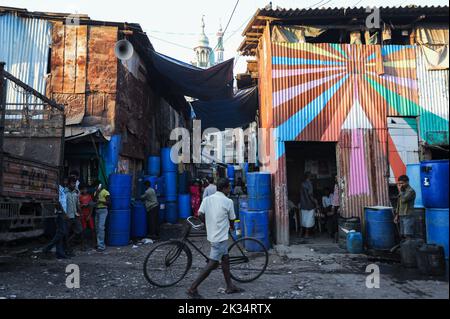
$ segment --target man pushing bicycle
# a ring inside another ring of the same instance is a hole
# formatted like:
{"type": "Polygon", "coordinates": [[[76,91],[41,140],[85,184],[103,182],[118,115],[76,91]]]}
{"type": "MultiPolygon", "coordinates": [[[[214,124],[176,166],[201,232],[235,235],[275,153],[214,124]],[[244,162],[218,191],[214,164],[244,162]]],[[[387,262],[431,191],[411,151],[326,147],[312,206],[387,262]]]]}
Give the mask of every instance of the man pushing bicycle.
{"type": "Polygon", "coordinates": [[[199,218],[206,224],[207,238],[211,245],[211,249],[208,264],[202,271],[198,277],[187,291],[189,297],[197,299],[202,298],[197,289],[200,284],[209,276],[211,272],[219,266],[220,260],[227,288],[225,292],[229,294],[234,293],[243,292],[244,290],[234,285],[231,280],[228,249],[229,229],[233,227],[233,222],[236,218],[234,211],[234,205],[232,200],[227,197],[231,189],[229,180],[225,178],[220,178],[217,184],[217,193],[207,197],[203,200],[199,209],[199,218]]]}

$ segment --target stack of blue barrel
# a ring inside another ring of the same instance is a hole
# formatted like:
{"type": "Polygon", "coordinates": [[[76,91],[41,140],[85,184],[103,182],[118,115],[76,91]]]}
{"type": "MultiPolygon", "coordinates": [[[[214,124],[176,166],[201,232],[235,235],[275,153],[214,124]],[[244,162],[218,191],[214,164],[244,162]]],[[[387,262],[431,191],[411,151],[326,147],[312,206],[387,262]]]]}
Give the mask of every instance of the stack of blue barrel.
{"type": "Polygon", "coordinates": [[[176,224],[178,220],[178,206],[177,199],[178,201],[177,184],[177,164],[173,162],[170,155],[171,151],[171,147],[161,148],[161,161],[162,175],[164,179],[165,211],[165,222],[172,224],[176,224]]]}
{"type": "Polygon", "coordinates": [[[151,186],[155,191],[158,198],[158,201],[160,205],[159,214],[159,224],[165,223],[165,181],[164,176],[161,176],[161,158],[158,154],[153,156],[148,156],[147,174],[149,175],[143,177],[143,183],[147,180],[150,182],[151,186]]]}
{"type": "Polygon", "coordinates": [[[235,169],[234,165],[230,164],[228,164],[227,167],[227,178],[229,179],[231,187],[231,190],[233,190],[235,185],[235,169]]]}
{"type": "MultiPolygon", "coordinates": [[[[250,237],[260,240],[268,250],[270,246],[269,235],[269,214],[272,207],[271,194],[271,176],[269,173],[261,172],[253,172],[247,174],[247,189],[248,195],[246,204],[247,208],[246,210],[244,205],[240,206],[240,220],[243,236],[250,237]]],[[[258,246],[255,246],[250,243],[246,244],[246,249],[250,251],[257,251],[259,250],[258,246]]]]}
{"type": "Polygon", "coordinates": [[[127,174],[111,174],[109,177],[109,189],[111,202],[111,206],[108,215],[108,219],[106,233],[106,241],[109,246],[124,246],[128,245],[130,238],[130,230],[131,216],[130,212],[132,185],[132,176],[127,174]]]}
{"type": "Polygon", "coordinates": [[[409,178],[409,183],[411,187],[415,190],[416,196],[415,200],[414,209],[415,224],[412,237],[426,241],[426,237],[425,208],[423,204],[421,186],[421,175],[420,177],[421,163],[415,164],[406,164],[406,174],[409,178]]]}
{"type": "Polygon", "coordinates": [[[425,216],[426,224],[427,244],[435,244],[443,247],[447,264],[449,255],[449,160],[433,160],[431,161],[423,161],[420,168],[422,200],[426,210],[425,216]]]}

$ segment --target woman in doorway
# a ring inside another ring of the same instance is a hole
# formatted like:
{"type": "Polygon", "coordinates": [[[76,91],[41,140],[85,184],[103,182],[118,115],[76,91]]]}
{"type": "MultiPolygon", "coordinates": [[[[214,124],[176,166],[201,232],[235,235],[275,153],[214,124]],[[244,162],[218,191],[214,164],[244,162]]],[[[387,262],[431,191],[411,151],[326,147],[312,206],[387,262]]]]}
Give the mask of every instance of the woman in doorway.
{"type": "Polygon", "coordinates": [[[300,236],[306,238],[311,238],[312,234],[311,233],[313,228],[315,224],[315,211],[318,206],[318,202],[313,195],[313,186],[311,180],[311,175],[309,172],[305,172],[304,177],[305,178],[301,186],[300,198],[301,220],[301,232],[300,236]]]}

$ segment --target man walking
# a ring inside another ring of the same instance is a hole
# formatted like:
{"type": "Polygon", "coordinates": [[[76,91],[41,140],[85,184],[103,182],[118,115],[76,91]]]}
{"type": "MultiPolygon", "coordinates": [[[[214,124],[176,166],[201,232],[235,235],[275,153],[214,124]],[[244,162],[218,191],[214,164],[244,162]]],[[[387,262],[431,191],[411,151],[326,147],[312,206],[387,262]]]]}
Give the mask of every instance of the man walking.
{"type": "Polygon", "coordinates": [[[301,218],[301,224],[302,228],[301,233],[301,237],[310,238],[312,229],[315,224],[315,209],[318,205],[317,200],[313,196],[313,187],[312,183],[310,179],[311,176],[309,172],[305,172],[304,177],[305,179],[301,186],[300,200],[301,218]]]}
{"type": "Polygon", "coordinates": [[[397,185],[399,193],[397,199],[397,205],[395,213],[394,221],[396,224],[400,223],[400,236],[405,237],[412,237],[414,234],[414,227],[415,223],[414,212],[414,204],[416,195],[415,191],[409,184],[409,179],[407,175],[402,175],[398,177],[397,185]]]}
{"type": "Polygon", "coordinates": [[[97,188],[94,194],[94,200],[96,204],[95,224],[97,237],[97,251],[101,252],[106,249],[105,242],[105,226],[106,220],[108,213],[108,207],[110,204],[110,194],[102,185],[98,180],[95,184],[97,188]]]}
{"type": "Polygon", "coordinates": [[[59,185],[59,203],[56,208],[56,221],[55,219],[56,227],[56,232],[52,240],[42,249],[42,253],[48,254],[53,247],[57,248],[56,249],[56,259],[67,259],[68,257],[65,251],[64,242],[66,238],[67,234],[66,229],[66,215],[67,205],[66,192],[64,186],[59,185]]]}
{"type": "MultiPolygon", "coordinates": [[[[79,201],[79,193],[76,187],[76,178],[72,175],[69,179],[68,186],[66,191],[67,209],[66,215],[67,215],[66,223],[67,227],[67,234],[69,237],[67,241],[68,250],[71,251],[70,247],[72,242],[75,237],[81,237],[82,231],[82,227],[80,218],[81,214],[81,209],[79,201]]],[[[84,240],[81,238],[82,242],[84,240]]],[[[69,253],[72,254],[72,252],[69,253]]]]}
{"type": "Polygon", "coordinates": [[[147,218],[148,236],[152,239],[159,239],[159,205],[156,194],[155,190],[151,186],[151,182],[147,180],[143,183],[146,189],[144,193],[141,197],[141,200],[143,200],[147,214],[147,218]]]}
{"type": "Polygon", "coordinates": [[[221,178],[218,182],[216,193],[205,198],[202,203],[199,210],[200,219],[205,221],[207,234],[207,238],[211,245],[209,261],[205,269],[200,274],[187,291],[188,296],[195,299],[202,298],[197,289],[200,284],[209,276],[211,272],[219,266],[220,260],[225,280],[227,286],[226,291],[227,294],[242,292],[243,289],[236,287],[231,280],[229,260],[228,250],[229,228],[233,226],[233,222],[236,217],[234,211],[234,205],[232,200],[226,197],[231,191],[229,179],[221,178]]]}

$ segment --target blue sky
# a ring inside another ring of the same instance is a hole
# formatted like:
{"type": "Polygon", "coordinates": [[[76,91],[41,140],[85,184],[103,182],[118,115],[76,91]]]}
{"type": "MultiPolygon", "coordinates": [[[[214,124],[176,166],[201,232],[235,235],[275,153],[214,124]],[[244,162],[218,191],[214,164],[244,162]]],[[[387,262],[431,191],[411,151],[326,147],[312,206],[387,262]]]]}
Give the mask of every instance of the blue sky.
{"type": "MultiPolygon", "coordinates": [[[[220,21],[225,28],[237,0],[121,0],[80,0],[76,1],[60,0],[0,0],[0,5],[25,8],[31,11],[44,11],[88,14],[92,19],[112,21],[139,23],[149,36],[156,50],[162,53],[186,62],[190,62],[194,55],[192,48],[196,45],[200,30],[201,17],[205,14],[206,30],[212,48],[216,45],[216,34],[220,21]]],[[[425,1],[411,0],[380,0],[376,1],[368,0],[312,0],[308,1],[294,0],[272,0],[273,7],[292,8],[306,7],[310,6],[317,7],[323,6],[328,7],[369,6],[405,6],[409,4],[422,5],[448,5],[448,0],[429,0],[425,1]]],[[[225,36],[225,59],[237,57],[237,49],[242,40],[241,33],[247,22],[255,12],[257,8],[261,8],[268,4],[270,0],[240,0],[225,36]]],[[[245,71],[245,57],[240,57],[234,72],[245,71]]]]}

